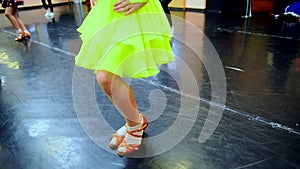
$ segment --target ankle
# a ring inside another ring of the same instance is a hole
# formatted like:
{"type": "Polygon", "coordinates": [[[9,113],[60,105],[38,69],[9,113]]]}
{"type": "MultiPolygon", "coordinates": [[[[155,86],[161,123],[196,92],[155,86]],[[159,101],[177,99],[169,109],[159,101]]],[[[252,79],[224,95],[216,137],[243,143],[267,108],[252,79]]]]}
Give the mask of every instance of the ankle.
{"type": "Polygon", "coordinates": [[[23,31],[19,28],[20,29],[16,29],[15,31],[17,34],[21,34],[22,32],[23,31]]]}
{"type": "Polygon", "coordinates": [[[144,123],[143,118],[143,117],[140,113],[139,115],[135,121],[128,120],[126,121],[126,125],[129,127],[135,127],[143,124],[144,123]]]}

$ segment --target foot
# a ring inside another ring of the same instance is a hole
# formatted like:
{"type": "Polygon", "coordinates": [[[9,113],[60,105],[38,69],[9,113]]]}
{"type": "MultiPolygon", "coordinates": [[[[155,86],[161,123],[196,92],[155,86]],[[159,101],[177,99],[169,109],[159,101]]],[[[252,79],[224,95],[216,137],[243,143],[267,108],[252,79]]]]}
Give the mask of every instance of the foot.
{"type": "Polygon", "coordinates": [[[112,136],[110,141],[109,146],[111,149],[116,150],[121,143],[125,137],[126,131],[127,129],[127,125],[124,125],[124,126],[117,130],[112,136]]]}
{"type": "Polygon", "coordinates": [[[147,128],[148,126],[148,122],[147,118],[143,115],[142,116],[142,120],[141,124],[138,125],[133,127],[127,127],[126,133],[124,138],[120,144],[119,145],[117,150],[117,154],[121,156],[125,156],[139,149],[139,148],[141,144],[143,134],[147,128]]]}
{"type": "Polygon", "coordinates": [[[47,11],[45,15],[45,16],[47,19],[52,18],[56,17],[55,16],[55,14],[53,12],[49,11],[47,11]]]}
{"type": "Polygon", "coordinates": [[[21,32],[19,33],[17,33],[15,40],[16,41],[20,41],[18,42],[23,41],[24,37],[23,38],[23,33],[21,32]]]}
{"type": "Polygon", "coordinates": [[[48,16],[50,17],[48,18],[54,18],[55,14],[52,12],[50,12],[48,16]]]}
{"type": "Polygon", "coordinates": [[[50,11],[47,11],[44,16],[47,18],[49,17],[50,11]]]}
{"type": "Polygon", "coordinates": [[[29,32],[24,32],[23,35],[24,38],[29,39],[31,38],[31,33],[29,32]]]}

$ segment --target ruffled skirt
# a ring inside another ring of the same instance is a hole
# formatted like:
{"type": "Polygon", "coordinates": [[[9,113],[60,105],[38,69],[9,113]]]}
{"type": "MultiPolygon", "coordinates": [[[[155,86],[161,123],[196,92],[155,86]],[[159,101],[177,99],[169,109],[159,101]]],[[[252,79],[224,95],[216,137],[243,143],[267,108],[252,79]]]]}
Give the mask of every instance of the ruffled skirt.
{"type": "Polygon", "coordinates": [[[158,0],[151,0],[143,7],[134,13],[124,17],[124,13],[116,13],[113,9],[113,4],[117,0],[100,0],[92,9],[78,30],[81,34],[82,45],[78,54],[75,58],[75,64],[80,67],[96,71],[99,70],[104,70],[122,77],[143,78],[155,75],[159,72],[159,65],[168,63],[174,60],[174,56],[170,44],[170,40],[173,35],[167,19],[158,0]]]}

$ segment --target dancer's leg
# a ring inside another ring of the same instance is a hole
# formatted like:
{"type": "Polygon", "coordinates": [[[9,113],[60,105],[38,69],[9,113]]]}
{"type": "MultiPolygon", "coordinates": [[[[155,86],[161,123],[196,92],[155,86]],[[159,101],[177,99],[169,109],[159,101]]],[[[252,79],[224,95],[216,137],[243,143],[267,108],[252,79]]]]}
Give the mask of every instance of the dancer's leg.
{"type": "Polygon", "coordinates": [[[5,8],[5,15],[8,19],[12,25],[15,29],[16,30],[21,29],[21,28],[18,21],[16,16],[17,6],[9,6],[5,8]]]}
{"type": "Polygon", "coordinates": [[[17,11],[17,6],[15,5],[11,6],[9,6],[5,8],[5,15],[11,23],[12,25],[15,29],[17,36],[15,39],[16,41],[20,41],[23,40],[23,37],[30,38],[31,35],[29,31],[28,31],[23,23],[19,17],[18,18],[17,11]]]}
{"type": "Polygon", "coordinates": [[[24,24],[21,19],[17,16],[17,12],[16,11],[15,15],[14,15],[17,21],[19,26],[23,32],[27,32],[27,30],[24,24]]]}
{"type": "Polygon", "coordinates": [[[135,126],[139,124],[142,120],[139,112],[138,111],[136,103],[134,96],[134,94],[130,86],[121,79],[120,77],[106,71],[98,71],[96,77],[98,83],[103,90],[108,96],[120,112],[121,112],[125,119],[128,126],[135,126]]]}
{"type": "Polygon", "coordinates": [[[124,117],[126,122],[126,124],[122,127],[115,133],[113,134],[109,145],[113,149],[117,149],[117,153],[121,156],[127,155],[131,153],[136,150],[138,150],[141,144],[143,134],[146,129],[148,125],[148,121],[145,116],[142,116],[138,111],[133,91],[129,85],[123,81],[120,77],[106,71],[98,71],[96,77],[98,83],[124,117]]]}

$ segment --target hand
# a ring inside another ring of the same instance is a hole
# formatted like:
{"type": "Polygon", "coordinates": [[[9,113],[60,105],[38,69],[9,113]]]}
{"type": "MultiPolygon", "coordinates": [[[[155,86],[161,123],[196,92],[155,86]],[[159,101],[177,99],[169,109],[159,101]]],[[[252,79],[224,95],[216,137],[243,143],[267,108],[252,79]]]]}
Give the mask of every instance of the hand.
{"type": "Polygon", "coordinates": [[[130,0],[119,0],[118,2],[114,3],[114,7],[113,9],[117,12],[124,12],[124,15],[128,15],[139,9],[143,7],[146,3],[143,2],[139,3],[141,2],[135,3],[130,3],[130,0]]]}
{"type": "Polygon", "coordinates": [[[98,0],[90,0],[91,8],[92,8],[96,5],[97,1],[98,0]]]}

